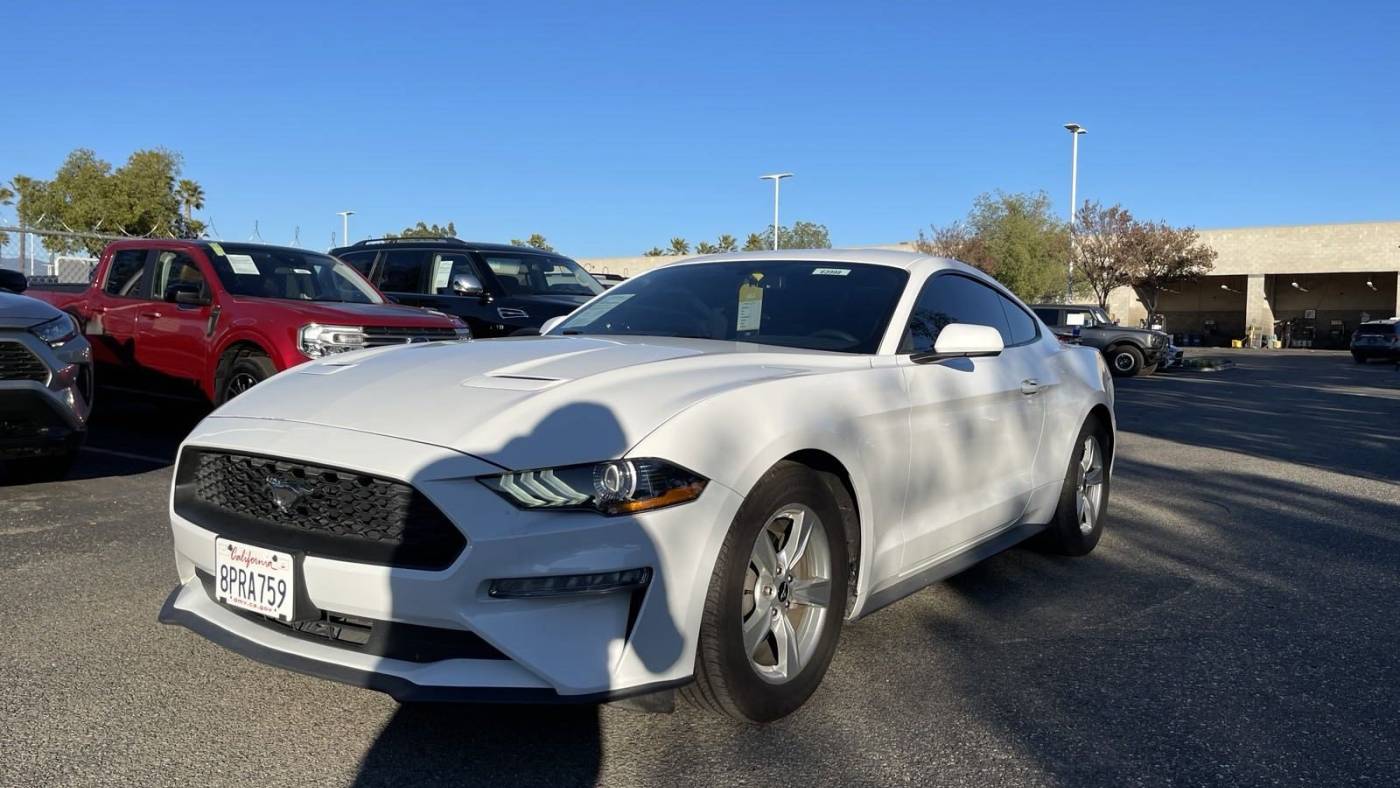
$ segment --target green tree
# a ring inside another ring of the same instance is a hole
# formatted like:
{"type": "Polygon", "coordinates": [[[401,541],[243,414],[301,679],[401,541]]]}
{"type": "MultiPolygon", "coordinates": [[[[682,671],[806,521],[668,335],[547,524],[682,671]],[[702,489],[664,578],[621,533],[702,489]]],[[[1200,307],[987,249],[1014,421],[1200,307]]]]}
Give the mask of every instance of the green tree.
{"type": "MultiPolygon", "coordinates": [[[[175,185],[183,162],[178,154],[162,149],[141,150],[132,154],[124,165],[116,170],[88,149],[78,149],[69,154],[52,179],[46,181],[18,174],[13,181],[19,200],[18,211],[21,222],[39,228],[65,228],[79,232],[113,232],[139,236],[178,235],[193,229],[202,230],[203,225],[193,220],[183,224],[175,185]]],[[[106,241],[101,239],[45,236],[42,242],[47,250],[60,253],[74,253],[81,250],[93,255],[99,254],[106,241]]]]}
{"type": "Polygon", "coordinates": [[[655,246],[643,253],[643,256],[654,257],[664,256],[668,253],[667,250],[655,246]]]}
{"type": "MultiPolygon", "coordinates": [[[[779,225],[779,249],[812,249],[831,248],[828,230],[824,225],[803,221],[797,221],[790,227],[779,225]]],[[[750,234],[750,241],[756,236],[762,237],[762,245],[758,249],[772,249],[773,228],[769,226],[763,233],[750,234]]],[[[746,251],[750,247],[746,244],[746,251]]]]}
{"type": "Polygon", "coordinates": [[[721,234],[717,240],[715,245],[718,252],[725,253],[734,252],[738,249],[736,237],[728,234],[721,234]]]}
{"type": "Polygon", "coordinates": [[[668,255],[685,255],[690,253],[690,247],[688,241],[681,237],[673,237],[670,242],[667,252],[668,255]]]}
{"type": "Polygon", "coordinates": [[[771,229],[766,235],[761,233],[750,233],[747,237],[743,249],[745,251],[758,251],[767,249],[771,249],[771,229]]]}
{"type": "Polygon", "coordinates": [[[719,247],[706,241],[701,241],[696,244],[695,251],[698,254],[704,255],[715,254],[720,251],[719,247]]]}
{"type": "Polygon", "coordinates": [[[1065,284],[1069,251],[1069,234],[1066,224],[1053,216],[1049,197],[1043,192],[1024,194],[1009,194],[998,191],[980,195],[964,221],[943,227],[932,226],[930,236],[921,231],[914,246],[921,252],[954,258],[975,266],[994,277],[1023,300],[1034,302],[1062,293],[1065,284]]]}
{"type": "Polygon", "coordinates": [[[402,232],[396,234],[390,233],[385,235],[386,238],[455,238],[457,233],[454,222],[449,221],[446,226],[440,226],[436,223],[429,225],[422,221],[418,221],[414,226],[405,228],[402,232]]]}
{"type": "Polygon", "coordinates": [[[511,245],[519,247],[534,248],[542,251],[551,252],[557,251],[547,241],[543,235],[538,233],[532,233],[527,240],[513,239],[510,241],[511,245]]]}
{"type": "MultiPolygon", "coordinates": [[[[7,186],[0,186],[0,206],[7,206],[12,205],[15,196],[15,192],[7,186]]],[[[9,243],[9,237],[7,233],[0,231],[0,249],[9,243]]]]}
{"type": "Polygon", "coordinates": [[[176,188],[176,195],[183,207],[185,218],[187,222],[192,220],[192,211],[201,210],[205,207],[205,195],[201,186],[192,179],[179,179],[176,188]]]}

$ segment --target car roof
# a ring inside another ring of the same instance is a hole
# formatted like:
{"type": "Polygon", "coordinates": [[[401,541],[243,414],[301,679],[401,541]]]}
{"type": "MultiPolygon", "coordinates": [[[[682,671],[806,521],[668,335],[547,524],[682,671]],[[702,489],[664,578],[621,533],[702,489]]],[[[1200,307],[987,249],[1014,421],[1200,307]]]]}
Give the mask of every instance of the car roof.
{"type": "Polygon", "coordinates": [[[1072,304],[1050,303],[1036,303],[1027,305],[1033,308],[1062,309],[1095,309],[1100,308],[1095,304],[1072,304]]]}
{"type": "Polygon", "coordinates": [[[225,246],[297,253],[324,254],[311,249],[256,242],[228,241],[213,239],[151,238],[134,238],[110,242],[109,246],[115,248],[148,248],[154,245],[186,245],[208,250],[214,244],[225,246]]]}
{"type": "Polygon", "coordinates": [[[539,254],[563,257],[565,255],[532,247],[527,247],[501,243],[468,241],[450,237],[410,238],[378,238],[361,240],[347,246],[341,246],[331,249],[328,253],[334,255],[356,251],[374,251],[382,249],[424,247],[425,248],[442,248],[463,249],[471,251],[489,251],[539,254]]]}
{"type": "Polygon", "coordinates": [[[1395,325],[1400,324],[1400,317],[1391,317],[1393,318],[1380,319],[1362,322],[1360,325],[1395,325]]]}
{"type": "Polygon", "coordinates": [[[983,274],[967,264],[948,258],[898,250],[850,248],[846,249],[790,249],[737,252],[686,258],[658,266],[665,267],[754,260],[849,263],[876,265],[898,268],[913,272],[926,269],[954,269],[983,274]]]}

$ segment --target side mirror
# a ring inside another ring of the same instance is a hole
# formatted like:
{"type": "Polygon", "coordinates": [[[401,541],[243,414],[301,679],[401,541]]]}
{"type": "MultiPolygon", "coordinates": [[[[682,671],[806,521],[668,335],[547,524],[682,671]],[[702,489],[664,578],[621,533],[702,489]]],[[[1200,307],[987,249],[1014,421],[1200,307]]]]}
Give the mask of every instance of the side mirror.
{"type": "Polygon", "coordinates": [[[26,276],[22,272],[4,269],[0,269],[0,290],[3,290],[18,294],[23,292],[28,289],[28,281],[26,276]]]}
{"type": "Polygon", "coordinates": [[[946,326],[940,331],[932,352],[914,354],[911,358],[915,363],[928,363],[955,358],[987,357],[1000,355],[1005,346],[999,330],[988,326],[970,324],[954,323],[946,326]]]}
{"type": "Polygon", "coordinates": [[[569,315],[562,315],[550,318],[543,323],[538,331],[542,335],[547,334],[564,321],[569,315]]]}
{"type": "Polygon", "coordinates": [[[203,295],[201,286],[189,283],[173,283],[168,286],[164,295],[164,301],[186,306],[204,306],[210,302],[209,298],[203,295]]]}
{"type": "Polygon", "coordinates": [[[487,295],[482,283],[474,273],[459,273],[452,278],[450,285],[452,292],[457,296],[483,298],[487,295]]]}

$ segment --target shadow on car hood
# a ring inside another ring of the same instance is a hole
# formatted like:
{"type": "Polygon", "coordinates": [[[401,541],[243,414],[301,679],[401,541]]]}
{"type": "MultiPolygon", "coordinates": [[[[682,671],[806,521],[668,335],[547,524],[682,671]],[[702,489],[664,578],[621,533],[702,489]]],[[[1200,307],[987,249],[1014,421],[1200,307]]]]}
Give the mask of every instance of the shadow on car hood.
{"type": "Polygon", "coordinates": [[[513,469],[588,462],[619,456],[652,430],[686,407],[718,392],[766,379],[870,364],[868,359],[853,355],[767,349],[760,346],[704,340],[576,337],[523,337],[466,342],[421,344],[358,352],[302,365],[260,385],[216,411],[215,415],[305,422],[390,436],[446,447],[513,469]]]}

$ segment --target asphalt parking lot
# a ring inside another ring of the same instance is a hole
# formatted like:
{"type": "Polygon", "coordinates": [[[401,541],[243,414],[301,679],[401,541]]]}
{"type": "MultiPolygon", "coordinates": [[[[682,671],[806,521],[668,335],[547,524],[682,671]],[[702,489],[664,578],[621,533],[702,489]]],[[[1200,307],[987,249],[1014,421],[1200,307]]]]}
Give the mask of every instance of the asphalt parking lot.
{"type": "Polygon", "coordinates": [[[666,716],[607,707],[403,707],[378,694],[263,667],[154,620],[175,580],[165,505],[173,449],[201,414],[198,406],[109,392],[74,478],[58,484],[0,487],[0,622],[0,785],[593,785],[933,785],[1400,784],[1400,372],[1388,365],[1355,366],[1345,352],[1209,352],[1236,360],[1237,368],[1215,373],[1169,373],[1119,384],[1120,448],[1106,538],[1087,559],[1060,559],[1017,548],[847,628],[830,675],[806,709],[766,729],[738,725],[684,707],[666,716]]]}

